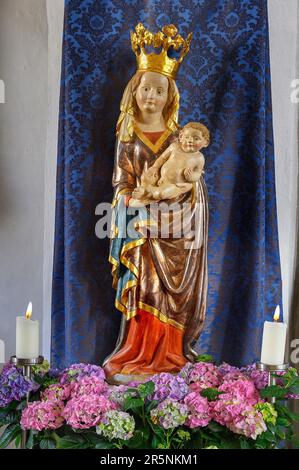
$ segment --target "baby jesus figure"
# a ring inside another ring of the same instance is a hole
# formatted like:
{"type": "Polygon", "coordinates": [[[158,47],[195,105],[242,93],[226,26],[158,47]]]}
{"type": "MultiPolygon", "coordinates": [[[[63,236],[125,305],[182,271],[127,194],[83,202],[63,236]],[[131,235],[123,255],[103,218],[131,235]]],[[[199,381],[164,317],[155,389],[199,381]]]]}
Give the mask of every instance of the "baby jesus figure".
{"type": "Polygon", "coordinates": [[[145,171],[141,178],[141,185],[133,190],[132,197],[129,202],[129,206],[133,207],[137,207],[161,200],[174,198],[191,190],[193,183],[199,180],[203,170],[205,162],[204,157],[200,150],[208,146],[210,139],[209,131],[203,124],[196,122],[190,122],[180,130],[178,141],[173,142],[161,155],[149,169],[145,171]]]}

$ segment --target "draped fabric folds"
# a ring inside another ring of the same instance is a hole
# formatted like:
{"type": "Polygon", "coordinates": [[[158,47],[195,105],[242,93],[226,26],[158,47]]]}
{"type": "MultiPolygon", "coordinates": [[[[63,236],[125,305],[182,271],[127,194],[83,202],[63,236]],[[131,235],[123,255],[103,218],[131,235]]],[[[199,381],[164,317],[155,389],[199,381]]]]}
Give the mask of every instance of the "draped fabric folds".
{"type": "Polygon", "coordinates": [[[193,360],[192,346],[198,338],[203,326],[206,309],[207,285],[207,259],[208,207],[207,192],[203,178],[193,184],[192,190],[173,199],[165,200],[159,204],[152,204],[139,210],[127,209],[123,201],[141,181],[145,169],[151,167],[168,146],[178,138],[178,132],[163,131],[155,151],[147,136],[136,125],[131,143],[117,143],[113,184],[115,191],[113,204],[116,213],[112,225],[113,234],[109,259],[112,265],[113,284],[116,289],[116,300],[115,305],[124,315],[120,333],[116,348],[112,355],[104,361],[106,376],[110,379],[114,372],[128,376],[129,367],[137,373],[156,373],[164,370],[178,372],[188,359],[193,360]],[[150,345],[141,341],[140,348],[136,347],[139,337],[151,337],[150,345]],[[174,340],[168,341],[172,335],[177,337],[177,348],[174,340]],[[143,312],[150,313],[156,320],[148,318],[143,312]],[[129,222],[137,229],[130,230],[129,222]],[[164,328],[159,323],[168,324],[164,328]],[[177,333],[173,327],[182,332],[177,333]]]}
{"type": "Polygon", "coordinates": [[[121,317],[114,305],[115,291],[112,287],[111,265],[108,261],[110,240],[97,238],[95,228],[99,217],[97,207],[100,202],[112,202],[112,178],[115,143],[115,127],[119,113],[119,104],[124,88],[136,70],[135,56],[131,50],[129,33],[140,20],[151,30],[158,31],[165,24],[174,23],[183,37],[193,30],[190,52],[183,62],[176,81],[180,94],[179,124],[183,125],[189,121],[201,121],[210,129],[212,143],[204,152],[206,161],[205,178],[209,196],[208,276],[209,280],[206,318],[204,328],[196,347],[199,353],[211,353],[216,360],[223,360],[238,365],[254,361],[259,358],[263,321],[271,318],[276,305],[281,303],[281,280],[277,228],[268,37],[267,2],[263,0],[174,0],[169,2],[118,0],[66,0],[62,69],[59,138],[57,169],[57,192],[52,304],[52,366],[63,367],[75,362],[101,363],[113,349],[117,339],[121,317]]]}

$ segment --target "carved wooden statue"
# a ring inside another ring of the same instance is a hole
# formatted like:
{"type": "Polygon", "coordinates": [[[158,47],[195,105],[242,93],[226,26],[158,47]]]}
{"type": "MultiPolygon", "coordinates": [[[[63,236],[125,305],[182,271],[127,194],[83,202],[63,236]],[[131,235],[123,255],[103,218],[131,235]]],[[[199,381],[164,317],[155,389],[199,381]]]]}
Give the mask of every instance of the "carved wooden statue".
{"type": "Polygon", "coordinates": [[[164,26],[160,32],[154,34],[146,30],[142,24],[138,24],[131,34],[131,44],[137,58],[137,71],[126,86],[120,105],[121,112],[117,124],[117,138],[113,179],[114,195],[113,206],[116,214],[110,246],[109,260],[112,265],[113,285],[116,290],[116,306],[122,313],[122,321],[118,340],[115,349],[105,360],[103,365],[108,379],[111,383],[125,383],[135,380],[142,380],[150,375],[161,372],[177,372],[189,361],[193,361],[197,354],[193,348],[202,330],[206,311],[207,277],[208,200],[206,187],[203,177],[204,158],[200,150],[209,144],[209,131],[202,123],[189,123],[181,129],[178,124],[179,94],[175,81],[180,64],[189,50],[192,34],[185,40],[178,34],[175,25],[164,26]],[[129,220],[128,211],[143,206],[142,214],[135,225],[137,236],[123,235],[123,225],[129,220]],[[181,51],[178,59],[170,58],[167,53],[170,46],[181,51]],[[161,54],[148,53],[145,46],[162,49],[161,54]],[[177,230],[177,220],[183,220],[183,226],[179,236],[177,230]],[[167,237],[163,236],[165,228],[169,229],[167,237]],[[154,224],[155,231],[153,236],[151,230],[154,224]],[[167,208],[172,209],[171,216],[167,208]]]}

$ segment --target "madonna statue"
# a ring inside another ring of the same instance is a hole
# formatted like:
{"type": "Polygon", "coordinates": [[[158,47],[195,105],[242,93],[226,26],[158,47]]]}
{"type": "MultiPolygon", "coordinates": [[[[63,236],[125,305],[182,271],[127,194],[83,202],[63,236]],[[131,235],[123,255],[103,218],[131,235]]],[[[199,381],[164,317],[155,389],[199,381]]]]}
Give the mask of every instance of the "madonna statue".
{"type": "MultiPolygon", "coordinates": [[[[144,175],[170,146],[179,141],[181,129],[178,124],[179,94],[174,78],[182,61],[189,50],[192,33],[185,40],[179,35],[174,25],[163,26],[161,33],[152,34],[140,22],[131,34],[131,44],[137,58],[137,71],[126,86],[120,105],[121,112],[117,123],[114,172],[113,176],[114,198],[112,205],[114,209],[109,261],[112,265],[113,285],[116,290],[116,308],[122,312],[122,320],[119,335],[115,349],[105,360],[103,365],[108,381],[117,384],[143,380],[150,375],[163,372],[177,373],[188,361],[193,362],[198,353],[193,348],[203,328],[206,308],[207,288],[207,261],[208,207],[207,192],[202,172],[194,181],[188,172],[190,187],[184,192],[168,192],[168,199],[163,200],[163,210],[155,203],[154,210],[150,211],[151,204],[145,205],[135,226],[136,237],[122,233],[130,217],[132,194],[142,183],[144,175]],[[183,217],[190,230],[184,230],[181,236],[174,234],[174,216],[170,217],[166,209],[175,203],[175,214],[183,217]],[[167,53],[169,47],[181,51],[178,59],[170,58],[167,53]],[[145,45],[160,49],[159,54],[147,53],[145,45]],[[167,224],[169,229],[167,238],[160,233],[167,224]],[[150,227],[154,224],[156,229],[155,236],[150,235],[150,227]]],[[[194,155],[191,139],[187,143],[194,155]]]]}

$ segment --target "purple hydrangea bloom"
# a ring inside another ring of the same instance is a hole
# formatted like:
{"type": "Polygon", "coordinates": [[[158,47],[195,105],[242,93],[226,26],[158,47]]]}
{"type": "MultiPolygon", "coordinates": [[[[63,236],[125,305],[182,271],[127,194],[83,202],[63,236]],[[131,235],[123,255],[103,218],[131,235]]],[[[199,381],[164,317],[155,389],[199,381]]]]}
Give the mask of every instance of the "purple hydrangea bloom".
{"type": "Polygon", "coordinates": [[[256,364],[252,364],[245,367],[241,368],[242,373],[247,376],[254,382],[255,386],[258,390],[261,390],[265,388],[268,384],[268,372],[259,370],[256,368],[256,364]]]}
{"type": "Polygon", "coordinates": [[[80,364],[75,364],[65,369],[62,373],[60,377],[60,383],[63,385],[69,383],[73,381],[79,380],[85,376],[93,377],[97,377],[104,381],[105,379],[105,373],[103,369],[99,366],[90,364],[78,363],[80,364]]]}
{"type": "Polygon", "coordinates": [[[54,368],[50,368],[48,374],[50,378],[59,378],[59,377],[61,374],[62,373],[60,369],[56,368],[52,367],[54,368]]]}
{"type": "Polygon", "coordinates": [[[35,391],[39,388],[38,384],[28,378],[23,376],[22,371],[15,366],[8,364],[4,367],[0,377],[0,408],[5,407],[10,403],[15,400],[20,402],[30,391],[35,391]]]}
{"type": "Polygon", "coordinates": [[[239,371],[238,367],[234,366],[232,366],[226,363],[222,363],[218,368],[219,371],[222,376],[225,376],[226,374],[234,372],[238,372],[239,371]]]}
{"type": "Polygon", "coordinates": [[[153,395],[150,399],[156,400],[160,402],[167,398],[177,400],[179,400],[185,397],[189,391],[188,386],[182,377],[178,375],[174,375],[170,373],[161,373],[153,376],[151,380],[155,383],[155,390],[153,395]]]}
{"type": "Polygon", "coordinates": [[[130,382],[129,382],[125,385],[129,388],[136,388],[143,382],[137,381],[132,381],[130,382]]]}
{"type": "Polygon", "coordinates": [[[299,398],[299,394],[290,394],[286,396],[286,399],[294,399],[298,400],[299,398]]]}
{"type": "Polygon", "coordinates": [[[183,368],[180,371],[178,375],[183,378],[186,383],[189,383],[189,376],[194,367],[194,363],[190,362],[187,362],[183,368]]]}

